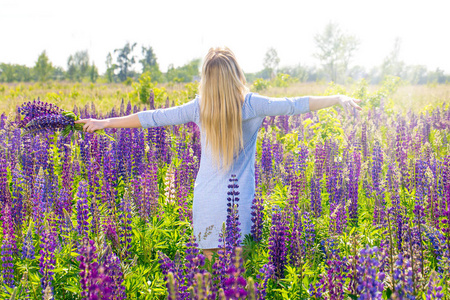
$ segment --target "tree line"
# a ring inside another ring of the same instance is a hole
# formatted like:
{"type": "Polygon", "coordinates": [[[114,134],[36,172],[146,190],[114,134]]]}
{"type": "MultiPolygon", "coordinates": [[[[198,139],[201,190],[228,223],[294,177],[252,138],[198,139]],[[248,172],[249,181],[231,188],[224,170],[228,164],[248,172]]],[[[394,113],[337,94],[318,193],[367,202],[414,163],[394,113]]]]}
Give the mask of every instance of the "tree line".
{"type": "Polygon", "coordinates": [[[99,78],[104,82],[131,82],[136,80],[144,73],[150,74],[152,81],[161,82],[190,82],[194,80],[198,80],[199,70],[201,60],[197,58],[180,67],[176,68],[170,64],[166,73],[161,72],[153,48],[142,46],[141,51],[142,57],[139,58],[133,53],[137,43],[130,44],[128,41],[123,47],[108,53],[105,63],[107,68],[104,74],[100,75],[98,69],[94,63],[90,63],[89,55],[87,50],[76,52],[67,59],[67,69],[52,64],[47,55],[45,50],[40,54],[33,67],[28,67],[24,65],[0,63],[0,82],[22,82],[56,80],[63,80],[79,82],[84,81],[96,82],[99,78]],[[138,72],[135,69],[136,64],[140,65],[142,71],[138,72]]]}
{"type": "MultiPolygon", "coordinates": [[[[263,69],[254,73],[245,73],[248,81],[252,82],[258,79],[273,79],[282,74],[286,74],[295,79],[302,82],[325,80],[344,84],[349,78],[357,80],[363,78],[372,84],[378,84],[388,75],[396,76],[413,84],[442,83],[450,82],[450,76],[440,69],[430,70],[424,65],[407,65],[399,57],[401,42],[400,38],[396,39],[392,51],[386,55],[381,64],[368,70],[363,66],[350,64],[361,42],[355,36],[344,33],[337,23],[330,23],[325,26],[323,31],[315,35],[314,40],[316,47],[314,55],[320,62],[320,66],[299,63],[298,65],[279,67],[280,59],[275,48],[271,48],[266,52],[263,63],[263,69]]],[[[100,79],[104,82],[121,82],[130,83],[137,80],[143,74],[149,75],[154,82],[191,82],[199,79],[201,58],[197,58],[180,67],[169,66],[165,73],[160,70],[156,55],[151,46],[141,46],[140,57],[134,54],[137,44],[127,42],[123,47],[108,53],[105,63],[106,67],[105,73],[100,75],[95,64],[90,62],[88,50],[78,51],[68,57],[66,69],[52,64],[45,51],[41,53],[33,67],[28,67],[24,65],[0,63],[0,82],[23,82],[52,80],[83,81],[95,82],[100,79]],[[136,64],[140,67],[141,71],[136,71],[136,64]]]]}

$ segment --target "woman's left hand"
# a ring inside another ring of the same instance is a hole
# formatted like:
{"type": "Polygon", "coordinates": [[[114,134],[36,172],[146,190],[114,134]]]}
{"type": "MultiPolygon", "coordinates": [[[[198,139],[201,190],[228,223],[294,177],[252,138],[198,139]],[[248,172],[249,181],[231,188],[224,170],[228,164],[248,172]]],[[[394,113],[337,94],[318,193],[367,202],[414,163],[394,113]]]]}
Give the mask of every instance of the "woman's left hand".
{"type": "Polygon", "coordinates": [[[356,104],[362,102],[360,101],[362,100],[353,98],[343,95],[338,95],[338,102],[343,108],[347,116],[349,112],[356,109],[360,111],[362,108],[356,104]]]}

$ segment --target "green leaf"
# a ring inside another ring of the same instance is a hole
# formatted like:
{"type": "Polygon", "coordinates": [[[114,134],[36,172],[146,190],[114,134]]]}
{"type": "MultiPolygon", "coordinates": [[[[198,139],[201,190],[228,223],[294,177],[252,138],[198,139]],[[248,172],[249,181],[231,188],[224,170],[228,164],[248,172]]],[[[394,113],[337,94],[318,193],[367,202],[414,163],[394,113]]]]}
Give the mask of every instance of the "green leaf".
{"type": "Polygon", "coordinates": [[[71,130],[72,130],[72,126],[71,125],[67,125],[61,132],[61,134],[63,137],[67,137],[71,130]]]}
{"type": "Polygon", "coordinates": [[[115,141],[115,139],[111,136],[107,134],[106,133],[103,129],[99,130],[98,130],[94,132],[100,135],[108,137],[111,141],[115,141]]]}

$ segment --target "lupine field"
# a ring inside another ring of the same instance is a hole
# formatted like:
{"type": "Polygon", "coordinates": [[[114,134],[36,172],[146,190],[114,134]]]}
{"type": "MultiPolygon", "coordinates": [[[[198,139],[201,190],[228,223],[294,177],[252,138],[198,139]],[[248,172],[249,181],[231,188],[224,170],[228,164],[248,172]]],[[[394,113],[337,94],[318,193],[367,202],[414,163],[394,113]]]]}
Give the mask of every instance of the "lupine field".
{"type": "Polygon", "coordinates": [[[48,99],[16,97],[12,111],[0,115],[0,210],[1,266],[0,299],[450,299],[450,105],[445,99],[432,102],[421,111],[396,109],[391,98],[399,81],[392,79],[370,92],[363,83],[351,90],[332,84],[320,94],[328,95],[340,93],[364,100],[361,114],[346,116],[339,106],[297,116],[266,117],[258,137],[256,163],[256,192],[252,208],[252,233],[242,236],[239,227],[239,178],[233,177],[224,183],[230,190],[222,199],[229,202],[229,210],[219,247],[225,249],[209,261],[198,248],[192,226],[192,191],[201,156],[200,133],[195,124],[141,129],[106,129],[106,135],[61,132],[71,121],[62,117],[60,108],[72,111],[82,118],[101,118],[122,116],[142,110],[172,106],[171,99],[156,101],[153,93],[142,103],[137,104],[118,98],[113,109],[99,109],[100,104],[62,106],[48,99]]]}

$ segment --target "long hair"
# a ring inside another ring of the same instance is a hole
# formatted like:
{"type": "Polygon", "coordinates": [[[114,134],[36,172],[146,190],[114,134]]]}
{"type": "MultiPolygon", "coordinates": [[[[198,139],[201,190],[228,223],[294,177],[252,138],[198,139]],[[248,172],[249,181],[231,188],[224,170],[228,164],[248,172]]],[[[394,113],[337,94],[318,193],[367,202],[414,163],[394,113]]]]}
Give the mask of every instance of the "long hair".
{"type": "Polygon", "coordinates": [[[206,135],[206,146],[210,145],[212,153],[212,158],[218,168],[221,165],[224,171],[229,170],[233,162],[234,156],[243,148],[242,125],[242,105],[244,101],[245,94],[248,90],[244,74],[238,63],[232,51],[228,47],[211,48],[205,57],[202,69],[201,80],[199,88],[200,96],[200,117],[202,133],[206,135]]]}

